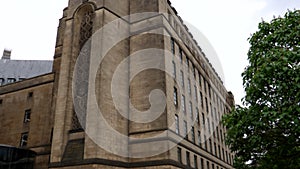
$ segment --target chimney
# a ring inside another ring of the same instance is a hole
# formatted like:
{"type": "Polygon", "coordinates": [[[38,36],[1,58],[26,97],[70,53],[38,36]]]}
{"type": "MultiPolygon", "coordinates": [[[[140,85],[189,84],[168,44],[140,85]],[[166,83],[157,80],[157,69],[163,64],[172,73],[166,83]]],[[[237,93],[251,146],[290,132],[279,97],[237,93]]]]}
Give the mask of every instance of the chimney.
{"type": "Polygon", "coordinates": [[[5,49],[4,49],[2,58],[0,59],[6,59],[10,60],[11,56],[11,50],[5,49]]]}

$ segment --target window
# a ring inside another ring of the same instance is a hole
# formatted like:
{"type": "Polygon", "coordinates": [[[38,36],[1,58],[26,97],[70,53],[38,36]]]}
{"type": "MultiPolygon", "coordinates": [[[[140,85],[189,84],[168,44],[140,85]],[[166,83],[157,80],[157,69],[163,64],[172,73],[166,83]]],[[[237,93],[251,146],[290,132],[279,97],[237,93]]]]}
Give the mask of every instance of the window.
{"type": "Polygon", "coordinates": [[[204,107],[203,104],[203,96],[201,90],[200,93],[200,102],[202,109],[204,107]]]}
{"type": "Polygon", "coordinates": [[[215,142],[214,145],[214,152],[213,150],[214,153],[212,154],[217,155],[217,147],[215,142]]]}
{"type": "Polygon", "coordinates": [[[179,119],[178,115],[175,115],[175,127],[176,127],[175,131],[178,135],[179,133],[179,119]]]}
{"type": "Polygon", "coordinates": [[[14,78],[8,78],[7,81],[8,84],[13,83],[17,80],[14,78]]]}
{"type": "Polygon", "coordinates": [[[204,161],[201,157],[201,169],[204,169],[204,161]]]}
{"type": "Polygon", "coordinates": [[[181,48],[180,49],[179,54],[181,64],[183,60],[183,52],[181,48]]]}
{"type": "Polygon", "coordinates": [[[175,54],[175,42],[173,38],[171,38],[171,50],[172,54],[175,54]]]}
{"type": "Polygon", "coordinates": [[[189,102],[189,110],[190,118],[193,119],[193,115],[192,106],[192,102],[189,102]]]}
{"type": "Polygon", "coordinates": [[[207,161],[207,169],[209,169],[210,168],[209,161],[207,161]]]}
{"type": "Polygon", "coordinates": [[[4,100],[0,99],[0,105],[2,105],[3,101],[4,100]]]}
{"type": "Polygon", "coordinates": [[[219,140],[219,128],[217,126],[216,129],[217,140],[219,140]]]}
{"type": "Polygon", "coordinates": [[[195,86],[194,84],[194,94],[196,102],[198,102],[197,88],[196,84],[195,86]]]}
{"type": "Polygon", "coordinates": [[[30,122],[31,116],[31,110],[29,109],[27,110],[25,110],[24,121],[24,123],[30,122]]]}
{"type": "Polygon", "coordinates": [[[198,70],[199,78],[199,85],[201,88],[202,84],[202,77],[200,72],[198,70]]]}
{"type": "Polygon", "coordinates": [[[87,41],[92,35],[93,31],[94,13],[93,11],[87,11],[83,16],[81,19],[80,30],[79,43],[81,49],[87,41]]]}
{"type": "Polygon", "coordinates": [[[185,115],[186,114],[185,101],[185,97],[183,94],[181,98],[181,103],[182,111],[185,115]]]}
{"type": "Polygon", "coordinates": [[[173,78],[176,79],[176,65],[174,61],[172,62],[173,66],[173,78]]]}
{"type": "Polygon", "coordinates": [[[193,65],[193,73],[195,80],[196,78],[196,69],[194,63],[193,65]]]}
{"type": "Polygon", "coordinates": [[[186,161],[188,166],[190,166],[190,153],[188,152],[186,152],[186,161]]]}
{"type": "Polygon", "coordinates": [[[191,96],[191,82],[189,78],[188,81],[188,92],[191,96]]]}
{"type": "Polygon", "coordinates": [[[209,133],[210,134],[211,134],[211,130],[210,126],[211,128],[210,121],[209,117],[207,118],[207,122],[208,128],[207,126],[209,133]]]}
{"type": "Polygon", "coordinates": [[[202,123],[204,127],[205,125],[205,115],[206,114],[202,113],[202,123]]]}
{"type": "Polygon", "coordinates": [[[181,164],[182,162],[182,152],[181,148],[178,147],[177,150],[177,154],[178,160],[181,164]]]}
{"type": "Polygon", "coordinates": [[[33,92],[29,92],[28,95],[29,98],[33,97],[33,92]]]}
{"type": "Polygon", "coordinates": [[[187,138],[188,138],[187,131],[188,131],[187,127],[187,123],[184,119],[184,137],[187,138]]]}
{"type": "Polygon", "coordinates": [[[214,164],[212,163],[211,167],[212,165],[212,169],[214,169],[214,164]]]}
{"type": "Polygon", "coordinates": [[[224,148],[222,148],[222,159],[225,160],[224,148]]]}
{"type": "Polygon", "coordinates": [[[174,105],[177,106],[178,104],[178,100],[177,97],[178,99],[178,94],[177,89],[178,88],[174,87],[174,91],[173,96],[174,105]]]}
{"type": "Polygon", "coordinates": [[[200,119],[199,114],[199,110],[196,106],[196,121],[200,127],[200,119]]]}
{"type": "Polygon", "coordinates": [[[186,59],[187,66],[189,69],[189,58],[187,56],[186,59]]]}
{"type": "Polygon", "coordinates": [[[209,109],[208,102],[207,98],[205,96],[206,108],[206,112],[209,113],[209,109]]]}
{"type": "Polygon", "coordinates": [[[184,76],[183,71],[180,71],[180,76],[181,86],[184,87],[184,76]]]}
{"type": "Polygon", "coordinates": [[[209,98],[211,98],[211,87],[209,83],[208,82],[208,86],[209,98]]]}
{"type": "Polygon", "coordinates": [[[198,156],[194,155],[194,168],[198,168],[197,157],[198,156]]]}
{"type": "Polygon", "coordinates": [[[208,92],[206,90],[206,81],[203,77],[204,85],[204,92],[208,92]]]}
{"type": "Polygon", "coordinates": [[[192,140],[194,144],[195,142],[195,131],[193,126],[191,130],[192,140]]]}
{"type": "Polygon", "coordinates": [[[209,140],[210,152],[213,153],[212,142],[210,138],[209,140]]]}
{"type": "Polygon", "coordinates": [[[204,141],[204,147],[206,151],[207,149],[207,141],[205,133],[204,135],[204,139],[205,143],[204,141]]]}
{"type": "Polygon", "coordinates": [[[5,79],[1,78],[0,79],[0,86],[4,85],[5,79]]]}
{"type": "Polygon", "coordinates": [[[20,143],[20,147],[24,147],[27,146],[28,138],[28,132],[24,133],[22,133],[20,143]]]}
{"type": "Polygon", "coordinates": [[[199,130],[198,133],[198,145],[201,146],[201,134],[199,130]]]}
{"type": "Polygon", "coordinates": [[[219,144],[218,147],[218,157],[221,158],[221,149],[219,144]]]}

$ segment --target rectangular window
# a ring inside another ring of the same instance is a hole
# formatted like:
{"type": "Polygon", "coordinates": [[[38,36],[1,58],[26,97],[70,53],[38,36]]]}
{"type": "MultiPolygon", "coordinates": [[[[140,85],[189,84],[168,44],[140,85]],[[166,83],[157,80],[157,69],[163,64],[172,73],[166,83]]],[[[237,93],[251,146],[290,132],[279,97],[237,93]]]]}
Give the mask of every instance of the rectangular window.
{"type": "Polygon", "coordinates": [[[210,169],[209,161],[207,161],[207,169],[210,169]]]}
{"type": "Polygon", "coordinates": [[[198,102],[197,88],[196,84],[195,86],[194,84],[194,94],[196,102],[198,102]]]}
{"type": "Polygon", "coordinates": [[[207,92],[206,89],[206,82],[205,78],[203,78],[204,84],[203,83],[204,87],[204,92],[206,93],[207,92]]]}
{"type": "Polygon", "coordinates": [[[202,123],[204,127],[205,125],[205,115],[206,114],[202,113],[202,123]]]}
{"type": "Polygon", "coordinates": [[[182,111],[185,115],[186,114],[186,110],[185,105],[186,105],[185,101],[185,97],[183,94],[181,98],[181,103],[182,111]]]}
{"type": "Polygon", "coordinates": [[[172,62],[173,68],[173,78],[176,79],[176,65],[174,61],[172,62]]]}
{"type": "Polygon", "coordinates": [[[201,134],[199,130],[198,133],[198,145],[201,146],[201,134]]]}
{"type": "Polygon", "coordinates": [[[220,128],[216,127],[216,135],[218,141],[219,139],[219,129],[220,128]]]}
{"type": "Polygon", "coordinates": [[[203,104],[203,96],[201,90],[200,93],[200,102],[202,109],[204,107],[203,104]]]}
{"type": "Polygon", "coordinates": [[[224,148],[222,148],[222,158],[221,159],[225,160],[224,148]]]}
{"type": "Polygon", "coordinates": [[[171,50],[172,54],[175,54],[175,42],[173,38],[171,38],[171,50]]]}
{"type": "Polygon", "coordinates": [[[186,161],[188,166],[192,166],[190,164],[190,153],[188,152],[186,152],[186,161]]]}
{"type": "Polygon", "coordinates": [[[181,86],[184,87],[184,74],[182,70],[180,72],[180,76],[181,86]]]}
{"type": "Polygon", "coordinates": [[[209,83],[208,84],[208,88],[209,98],[211,98],[211,87],[209,83]]]}
{"type": "Polygon", "coordinates": [[[178,135],[179,133],[179,119],[178,115],[175,115],[175,127],[176,127],[175,131],[178,135]]]}
{"type": "Polygon", "coordinates": [[[205,143],[204,141],[205,148],[207,151],[207,139],[205,133],[204,135],[204,139],[205,143]]]}
{"type": "Polygon", "coordinates": [[[199,78],[199,85],[201,88],[202,84],[202,77],[200,72],[198,70],[199,78]]]}
{"type": "Polygon", "coordinates": [[[208,102],[207,98],[205,96],[206,108],[206,112],[209,113],[209,109],[208,102]]]}
{"type": "Polygon", "coordinates": [[[212,169],[214,169],[214,164],[212,162],[212,169]]]}
{"type": "Polygon", "coordinates": [[[196,80],[196,69],[194,63],[193,65],[193,75],[196,80]]]}
{"type": "Polygon", "coordinates": [[[217,146],[215,142],[214,145],[214,152],[213,150],[214,155],[217,155],[217,146]]]}
{"type": "Polygon", "coordinates": [[[32,98],[33,96],[33,92],[29,92],[28,94],[28,98],[32,98]]]}
{"type": "Polygon", "coordinates": [[[218,147],[218,157],[221,158],[221,149],[219,144],[218,147]]]}
{"type": "Polygon", "coordinates": [[[27,109],[29,110],[25,110],[24,121],[24,123],[30,122],[31,116],[31,109],[27,109]]]}
{"type": "Polygon", "coordinates": [[[200,127],[200,122],[199,111],[198,107],[196,107],[196,121],[200,127]]]}
{"type": "Polygon", "coordinates": [[[191,82],[189,78],[188,81],[188,92],[191,96],[191,82]]]}
{"type": "Polygon", "coordinates": [[[174,87],[174,91],[173,96],[174,105],[177,106],[178,104],[178,94],[177,89],[178,88],[174,87]]]}
{"type": "Polygon", "coordinates": [[[177,154],[178,160],[181,164],[182,162],[182,152],[181,148],[178,147],[177,150],[177,154]]]}
{"type": "Polygon", "coordinates": [[[182,64],[183,58],[183,52],[181,48],[180,47],[179,56],[180,61],[182,64]]]}
{"type": "Polygon", "coordinates": [[[186,57],[186,62],[188,69],[189,67],[189,62],[190,62],[188,57],[186,57]]]}
{"type": "Polygon", "coordinates": [[[197,157],[198,156],[194,155],[194,168],[198,169],[196,168],[198,168],[197,157]]]}
{"type": "Polygon", "coordinates": [[[204,169],[204,161],[202,157],[201,160],[201,169],[204,169]]]}
{"type": "Polygon", "coordinates": [[[0,78],[0,86],[4,85],[5,79],[4,78],[0,78]]]}
{"type": "Polygon", "coordinates": [[[0,99],[0,105],[2,105],[3,101],[4,100],[0,99]]]}
{"type": "Polygon", "coordinates": [[[189,102],[189,110],[190,118],[193,119],[193,113],[192,106],[192,102],[189,102]]]}
{"type": "Polygon", "coordinates": [[[184,137],[187,138],[188,138],[187,131],[188,131],[187,127],[187,123],[184,119],[184,127],[183,125],[184,129],[184,137]]]}
{"type": "Polygon", "coordinates": [[[211,128],[210,121],[209,117],[207,117],[207,118],[207,126],[209,133],[211,133],[211,129],[210,126],[211,128]]]}
{"type": "Polygon", "coordinates": [[[210,138],[209,141],[209,145],[211,154],[213,151],[212,146],[212,142],[210,138]]]}
{"type": "Polygon", "coordinates": [[[195,142],[195,132],[194,127],[192,127],[191,132],[192,140],[194,144],[195,142]]]}
{"type": "Polygon", "coordinates": [[[13,83],[17,80],[14,78],[8,78],[7,81],[8,84],[13,83]]]}
{"type": "Polygon", "coordinates": [[[20,141],[20,147],[26,147],[27,146],[28,138],[28,132],[24,133],[22,133],[20,141]]]}

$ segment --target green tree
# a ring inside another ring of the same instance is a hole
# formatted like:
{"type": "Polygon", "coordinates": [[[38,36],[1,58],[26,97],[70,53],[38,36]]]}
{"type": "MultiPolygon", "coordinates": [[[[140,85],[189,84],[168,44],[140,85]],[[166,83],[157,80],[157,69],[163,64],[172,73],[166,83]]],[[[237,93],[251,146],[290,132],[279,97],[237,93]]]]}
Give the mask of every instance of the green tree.
{"type": "Polygon", "coordinates": [[[249,65],[242,74],[244,88],[247,94],[243,99],[243,103],[245,107],[237,106],[231,113],[224,116],[223,121],[228,130],[226,142],[236,154],[234,162],[234,166],[239,169],[245,168],[270,169],[296,169],[300,168],[300,10],[288,11],[283,18],[274,18],[270,23],[263,21],[259,24],[258,31],[249,37],[250,48],[248,52],[249,65]]]}

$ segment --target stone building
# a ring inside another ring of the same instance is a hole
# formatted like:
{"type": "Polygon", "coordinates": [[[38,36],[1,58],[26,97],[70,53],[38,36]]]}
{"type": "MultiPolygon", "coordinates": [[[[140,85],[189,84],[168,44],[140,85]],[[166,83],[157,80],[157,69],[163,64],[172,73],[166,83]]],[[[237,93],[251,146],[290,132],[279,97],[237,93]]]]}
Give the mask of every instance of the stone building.
{"type": "Polygon", "coordinates": [[[219,169],[232,168],[233,154],[223,141],[227,130],[219,122],[222,115],[229,112],[234,103],[233,95],[225,89],[222,81],[175,10],[167,0],[70,0],[59,23],[52,72],[15,83],[0,86],[0,144],[29,149],[37,153],[34,168],[38,169],[55,168],[70,169],[89,168],[190,168],[219,169]],[[98,121],[98,109],[101,110],[102,121],[98,121]],[[120,76],[114,77],[122,64],[120,76]],[[157,117],[149,121],[146,120],[158,113],[157,117]],[[156,109],[163,105],[162,111],[156,109]],[[163,92],[165,96],[161,95],[157,90],[163,92]],[[150,67],[143,69],[145,65],[150,67]]]}

